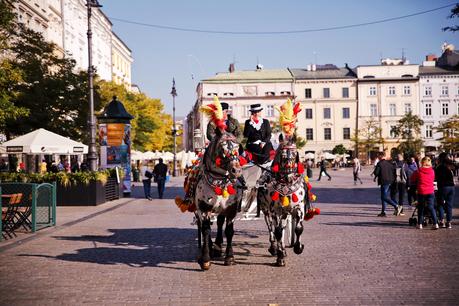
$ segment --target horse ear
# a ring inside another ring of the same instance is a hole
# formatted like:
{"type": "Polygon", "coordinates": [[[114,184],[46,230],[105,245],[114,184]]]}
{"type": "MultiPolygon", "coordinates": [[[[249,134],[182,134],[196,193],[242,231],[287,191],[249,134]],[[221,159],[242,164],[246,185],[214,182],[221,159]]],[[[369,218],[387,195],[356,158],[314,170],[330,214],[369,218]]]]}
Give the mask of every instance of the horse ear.
{"type": "Polygon", "coordinates": [[[296,163],[299,163],[300,157],[299,159],[299,154],[297,151],[296,158],[296,163]]]}
{"type": "Polygon", "coordinates": [[[223,135],[223,133],[221,129],[217,128],[216,129],[216,136],[219,137],[223,135]]]}
{"type": "Polygon", "coordinates": [[[294,133],[292,137],[292,142],[295,143],[296,143],[297,137],[296,133],[294,133]]]}
{"type": "Polygon", "coordinates": [[[284,134],[280,133],[279,138],[279,143],[283,143],[284,139],[283,135],[284,134]]]}

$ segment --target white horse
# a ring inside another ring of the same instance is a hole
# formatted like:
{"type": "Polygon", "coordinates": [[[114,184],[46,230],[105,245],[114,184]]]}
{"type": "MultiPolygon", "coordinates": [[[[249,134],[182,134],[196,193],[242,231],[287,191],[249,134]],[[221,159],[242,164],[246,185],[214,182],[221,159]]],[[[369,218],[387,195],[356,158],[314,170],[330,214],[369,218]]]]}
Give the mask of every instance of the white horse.
{"type": "Polygon", "coordinates": [[[232,265],[234,262],[234,258],[232,246],[232,240],[234,233],[233,222],[237,213],[240,197],[237,192],[237,178],[241,176],[242,172],[239,160],[239,145],[235,137],[231,134],[225,133],[217,135],[217,137],[206,150],[203,160],[203,169],[202,174],[196,186],[196,190],[194,200],[197,209],[195,213],[197,221],[199,235],[202,240],[201,255],[198,261],[202,270],[208,270],[210,267],[211,251],[213,248],[213,255],[221,254],[221,248],[223,240],[222,228],[226,218],[225,236],[227,240],[225,256],[225,265],[232,265]],[[214,245],[212,245],[211,236],[211,218],[217,215],[217,223],[219,227],[214,245]]]}

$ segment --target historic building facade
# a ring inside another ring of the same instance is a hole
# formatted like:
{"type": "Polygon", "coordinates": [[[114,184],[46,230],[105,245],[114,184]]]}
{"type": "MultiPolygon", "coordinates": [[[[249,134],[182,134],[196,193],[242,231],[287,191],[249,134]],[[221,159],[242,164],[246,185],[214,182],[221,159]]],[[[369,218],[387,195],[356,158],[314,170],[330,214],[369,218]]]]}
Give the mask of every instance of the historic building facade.
{"type": "Polygon", "coordinates": [[[335,146],[341,144],[345,146],[349,151],[353,151],[353,144],[351,140],[356,127],[357,85],[357,77],[353,70],[348,67],[339,68],[333,65],[328,64],[322,66],[310,65],[305,69],[289,69],[294,79],[294,93],[296,97],[296,101],[300,102],[303,110],[298,117],[298,126],[297,135],[307,140],[307,142],[301,153],[308,152],[312,152],[318,157],[322,155],[326,152],[331,152],[335,146]]]}
{"type": "Polygon", "coordinates": [[[415,115],[419,115],[419,65],[411,65],[402,60],[398,61],[382,61],[381,65],[363,65],[356,68],[358,80],[358,128],[364,127],[368,121],[375,120],[381,129],[381,136],[385,139],[385,143],[378,148],[379,151],[386,150],[389,152],[398,146],[401,140],[393,134],[393,129],[404,115],[410,112],[415,115]]]}
{"type": "Polygon", "coordinates": [[[132,85],[131,76],[131,67],[133,60],[132,56],[132,52],[126,44],[113,32],[112,33],[112,79],[115,83],[119,84],[123,84],[129,90],[131,90],[131,83],[132,85]]]}

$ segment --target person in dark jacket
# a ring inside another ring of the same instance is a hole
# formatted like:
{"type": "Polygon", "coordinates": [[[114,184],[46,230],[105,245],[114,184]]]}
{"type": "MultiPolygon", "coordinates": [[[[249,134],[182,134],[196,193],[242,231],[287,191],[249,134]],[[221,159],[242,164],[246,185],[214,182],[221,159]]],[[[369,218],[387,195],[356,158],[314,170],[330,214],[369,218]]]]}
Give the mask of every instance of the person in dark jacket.
{"type": "Polygon", "coordinates": [[[455,192],[455,185],[453,171],[454,167],[453,163],[446,152],[444,152],[439,155],[438,160],[438,165],[435,169],[435,180],[436,180],[438,189],[437,194],[437,201],[439,213],[440,225],[442,227],[451,228],[452,215],[454,198],[455,192]],[[444,212],[446,209],[446,224],[444,218],[444,212]]]}
{"type": "Polygon", "coordinates": [[[246,150],[253,154],[255,162],[259,164],[263,164],[267,162],[270,157],[270,153],[273,148],[271,141],[271,127],[269,121],[260,117],[260,113],[263,109],[260,104],[252,104],[250,108],[251,115],[249,119],[245,121],[245,125],[243,134],[247,139],[247,143],[246,150]]]}
{"type": "Polygon", "coordinates": [[[416,186],[415,182],[413,182],[411,178],[414,172],[418,170],[418,167],[414,157],[410,157],[406,162],[403,167],[403,170],[405,174],[406,180],[407,197],[408,203],[411,207],[413,204],[413,202],[417,200],[416,193],[416,186]]]}
{"type": "Polygon", "coordinates": [[[320,181],[323,174],[325,177],[325,175],[328,176],[328,180],[330,181],[331,180],[331,176],[328,174],[327,169],[327,162],[324,157],[322,157],[320,163],[319,161],[319,166],[320,170],[319,173],[319,177],[317,181],[320,181]]]}
{"type": "Polygon", "coordinates": [[[385,159],[385,153],[381,151],[378,155],[380,160],[377,165],[375,169],[375,180],[377,179],[380,186],[381,197],[382,205],[382,209],[380,214],[377,215],[380,217],[386,217],[385,208],[386,210],[386,203],[391,205],[395,208],[394,214],[398,216],[401,213],[402,207],[397,204],[397,202],[390,198],[389,194],[389,190],[391,185],[395,180],[395,165],[389,161],[385,159]]]}
{"type": "MultiPolygon", "coordinates": [[[[226,126],[226,131],[230,133],[236,137],[239,143],[241,143],[242,139],[242,135],[239,122],[237,119],[233,118],[231,114],[229,112],[228,114],[229,108],[229,107],[228,103],[223,102],[221,103],[223,114],[223,119],[225,120],[226,126]]],[[[217,136],[216,131],[217,128],[214,122],[212,120],[207,124],[206,136],[209,141],[211,141],[217,136]]]]}
{"type": "Polygon", "coordinates": [[[391,197],[395,202],[397,199],[397,194],[398,196],[398,203],[402,208],[400,215],[404,215],[403,211],[403,207],[404,197],[406,190],[406,182],[407,178],[405,172],[403,171],[404,163],[403,155],[398,153],[397,158],[394,162],[395,170],[396,170],[395,179],[394,183],[391,186],[390,193],[391,197]]]}
{"type": "Polygon", "coordinates": [[[154,177],[157,184],[159,198],[162,199],[165,188],[165,184],[167,173],[167,165],[164,164],[162,158],[159,158],[159,163],[155,165],[153,172],[154,177]]]}

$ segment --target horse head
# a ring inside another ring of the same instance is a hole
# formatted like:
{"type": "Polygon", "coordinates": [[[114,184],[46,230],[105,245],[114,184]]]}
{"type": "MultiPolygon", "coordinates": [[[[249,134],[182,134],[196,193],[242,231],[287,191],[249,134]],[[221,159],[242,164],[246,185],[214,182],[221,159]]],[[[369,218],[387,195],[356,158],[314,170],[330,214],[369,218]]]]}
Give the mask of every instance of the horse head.
{"type": "Polygon", "coordinates": [[[282,133],[279,137],[279,144],[273,164],[272,169],[275,174],[277,180],[288,182],[292,182],[298,174],[299,156],[296,145],[296,135],[286,135],[286,137],[282,133]]]}
{"type": "Polygon", "coordinates": [[[231,177],[237,178],[242,175],[242,168],[240,164],[239,157],[239,144],[236,137],[230,133],[225,132],[220,135],[217,146],[217,159],[219,159],[219,165],[222,169],[227,170],[231,177]]]}

